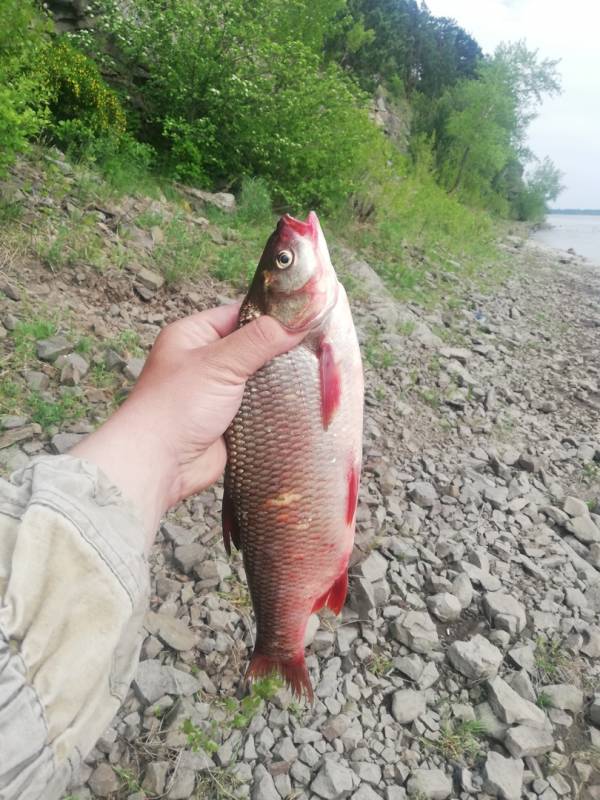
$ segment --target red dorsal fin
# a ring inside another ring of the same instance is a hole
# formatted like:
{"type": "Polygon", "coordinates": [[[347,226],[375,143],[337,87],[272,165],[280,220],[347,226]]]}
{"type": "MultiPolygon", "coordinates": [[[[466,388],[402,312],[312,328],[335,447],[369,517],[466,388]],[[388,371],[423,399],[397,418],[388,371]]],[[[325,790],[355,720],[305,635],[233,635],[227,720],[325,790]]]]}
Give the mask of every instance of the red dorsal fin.
{"type": "Polygon", "coordinates": [[[326,606],[336,615],[340,613],[344,605],[348,588],[348,571],[346,566],[342,572],[327,591],[316,601],[312,609],[312,613],[315,613],[326,606]]]}
{"type": "Polygon", "coordinates": [[[333,346],[327,340],[322,340],[317,351],[319,362],[321,401],[321,407],[323,427],[328,428],[334,413],[339,405],[341,394],[341,378],[339,368],[335,362],[333,346]]]}
{"type": "Polygon", "coordinates": [[[233,501],[229,492],[226,487],[224,490],[222,506],[222,521],[224,545],[228,555],[231,555],[231,541],[237,549],[240,550],[240,541],[239,530],[233,501]]]}
{"type": "Polygon", "coordinates": [[[304,694],[311,704],[314,698],[313,691],[303,651],[290,659],[275,658],[264,655],[255,650],[252,657],[246,673],[246,681],[251,681],[258,678],[275,674],[282,677],[292,692],[299,698],[304,694]]]}

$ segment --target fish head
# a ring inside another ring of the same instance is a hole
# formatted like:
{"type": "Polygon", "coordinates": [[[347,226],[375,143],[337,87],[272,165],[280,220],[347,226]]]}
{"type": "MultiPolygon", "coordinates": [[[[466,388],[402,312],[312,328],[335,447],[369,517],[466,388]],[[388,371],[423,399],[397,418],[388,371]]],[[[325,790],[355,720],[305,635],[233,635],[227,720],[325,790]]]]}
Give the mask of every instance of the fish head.
{"type": "Polygon", "coordinates": [[[274,231],[267,242],[241,313],[251,311],[253,315],[268,314],[276,319],[290,331],[304,331],[318,326],[336,303],[338,288],[337,277],[333,268],[325,239],[316,213],[312,210],[304,222],[286,214],[281,217],[274,231]]]}

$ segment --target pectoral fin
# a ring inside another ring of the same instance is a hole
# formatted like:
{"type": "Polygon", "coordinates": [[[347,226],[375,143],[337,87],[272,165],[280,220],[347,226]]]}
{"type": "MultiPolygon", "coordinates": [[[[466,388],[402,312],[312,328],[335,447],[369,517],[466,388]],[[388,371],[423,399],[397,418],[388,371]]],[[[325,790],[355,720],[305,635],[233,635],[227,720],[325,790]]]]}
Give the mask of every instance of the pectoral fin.
{"type": "Polygon", "coordinates": [[[327,429],[340,402],[341,392],[341,377],[339,368],[335,361],[333,345],[324,339],[320,344],[317,352],[317,356],[319,360],[319,365],[321,400],[321,407],[323,427],[327,429]]]}

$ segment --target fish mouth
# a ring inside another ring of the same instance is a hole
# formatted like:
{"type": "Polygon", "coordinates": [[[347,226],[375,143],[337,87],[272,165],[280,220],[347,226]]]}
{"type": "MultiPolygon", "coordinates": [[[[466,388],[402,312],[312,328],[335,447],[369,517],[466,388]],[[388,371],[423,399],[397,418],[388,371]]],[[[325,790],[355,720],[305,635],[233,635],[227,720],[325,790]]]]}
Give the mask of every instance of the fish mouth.
{"type": "Polygon", "coordinates": [[[302,236],[310,236],[316,238],[318,233],[319,225],[318,217],[314,211],[310,211],[306,220],[304,221],[297,219],[289,214],[285,214],[281,217],[280,224],[288,226],[298,234],[302,236]]]}

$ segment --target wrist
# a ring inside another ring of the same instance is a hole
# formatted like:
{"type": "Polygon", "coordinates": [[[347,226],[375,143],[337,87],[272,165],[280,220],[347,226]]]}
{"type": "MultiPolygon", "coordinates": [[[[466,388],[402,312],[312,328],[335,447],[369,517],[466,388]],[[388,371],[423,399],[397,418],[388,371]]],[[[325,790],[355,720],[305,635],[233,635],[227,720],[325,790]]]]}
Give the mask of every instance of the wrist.
{"type": "Polygon", "coordinates": [[[170,443],[162,431],[168,428],[162,426],[138,408],[135,399],[131,398],[108,420],[96,431],[73,448],[71,454],[97,465],[117,487],[131,504],[143,524],[149,549],[162,516],[177,500],[177,464],[170,443]]]}

